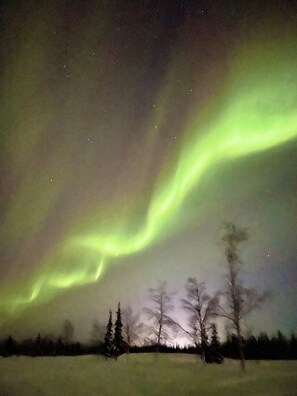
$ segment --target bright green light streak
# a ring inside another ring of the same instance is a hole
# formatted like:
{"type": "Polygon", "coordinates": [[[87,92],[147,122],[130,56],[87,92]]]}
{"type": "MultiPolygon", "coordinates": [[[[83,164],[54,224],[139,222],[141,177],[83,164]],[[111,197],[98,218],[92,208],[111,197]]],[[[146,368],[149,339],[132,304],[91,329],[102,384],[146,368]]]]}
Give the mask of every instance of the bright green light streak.
{"type": "MultiPolygon", "coordinates": [[[[279,95],[274,94],[274,102],[271,103],[271,93],[277,88],[277,84],[272,85],[269,90],[255,85],[253,99],[239,98],[237,102],[231,101],[223,114],[203,137],[198,136],[194,144],[189,144],[181,154],[179,163],[172,177],[153,197],[150,204],[145,225],[136,235],[130,236],[111,234],[106,236],[102,235],[91,235],[76,239],[75,243],[109,257],[117,257],[134,253],[145,248],[160,235],[164,226],[168,224],[192,189],[197,186],[201,178],[207,170],[218,162],[266,150],[284,143],[297,136],[297,114],[296,107],[297,87],[295,82],[293,92],[287,92],[286,96],[291,95],[291,100],[287,102],[285,108],[281,104],[283,90],[279,90],[279,95]]],[[[195,134],[196,124],[195,122],[189,128],[189,133],[195,134]]]]}
{"type": "Polygon", "coordinates": [[[198,186],[203,175],[219,161],[226,161],[257,152],[261,152],[285,143],[297,136],[297,65],[296,58],[287,60],[286,53],[297,53],[295,46],[281,44],[277,50],[265,56],[265,52],[257,51],[263,56],[249,57],[244,66],[237,69],[230,89],[222,101],[224,107],[220,109],[219,115],[216,115],[217,107],[208,112],[213,121],[207,119],[207,123],[203,122],[200,115],[188,125],[185,132],[187,139],[171,177],[157,189],[150,202],[145,223],[134,236],[117,232],[107,235],[102,231],[91,235],[73,238],[68,241],[69,250],[78,247],[87,253],[94,252],[99,258],[99,264],[94,266],[86,261],[78,268],[68,268],[67,272],[56,269],[47,275],[39,277],[32,283],[31,292],[27,297],[16,297],[3,303],[13,309],[21,309],[27,304],[47,298],[59,290],[98,281],[102,275],[107,264],[111,259],[132,254],[146,248],[156,240],[170,223],[193,188],[198,186]]]}
{"type": "Polygon", "coordinates": [[[51,295],[55,295],[59,289],[65,289],[77,286],[82,284],[94,283],[102,276],[105,266],[105,259],[102,257],[98,264],[92,266],[85,264],[83,267],[71,272],[71,277],[69,274],[62,271],[55,271],[48,274],[41,275],[33,285],[32,290],[30,295],[25,297],[16,297],[6,302],[8,308],[11,314],[22,307],[23,308],[34,301],[39,297],[48,299],[51,295]]]}

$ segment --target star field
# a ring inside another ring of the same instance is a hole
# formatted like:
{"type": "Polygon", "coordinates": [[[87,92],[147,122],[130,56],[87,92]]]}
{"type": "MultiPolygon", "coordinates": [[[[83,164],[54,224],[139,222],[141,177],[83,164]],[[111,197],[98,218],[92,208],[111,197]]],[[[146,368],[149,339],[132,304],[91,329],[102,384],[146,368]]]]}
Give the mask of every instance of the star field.
{"type": "Polygon", "coordinates": [[[187,276],[196,276],[214,289],[221,286],[224,272],[223,252],[219,242],[223,222],[233,221],[249,228],[251,237],[242,252],[244,264],[243,275],[245,281],[273,291],[275,298],[261,316],[254,315],[253,326],[260,329],[264,322],[271,330],[276,327],[291,331],[296,329],[296,319],[292,314],[296,295],[297,145],[297,52],[296,9],[289,1],[276,1],[267,6],[258,0],[248,5],[244,2],[178,1],[167,3],[146,0],[141,3],[102,1],[85,4],[79,1],[14,5],[11,1],[2,5],[4,18],[1,54],[1,158],[0,291],[1,333],[17,329],[20,334],[29,334],[39,328],[54,332],[67,315],[84,335],[93,317],[104,317],[110,306],[120,301],[140,309],[148,288],[159,279],[164,279],[181,293],[187,276]],[[286,301],[288,310],[280,309],[286,301]],[[86,320],[85,327],[76,323],[86,320]]]}

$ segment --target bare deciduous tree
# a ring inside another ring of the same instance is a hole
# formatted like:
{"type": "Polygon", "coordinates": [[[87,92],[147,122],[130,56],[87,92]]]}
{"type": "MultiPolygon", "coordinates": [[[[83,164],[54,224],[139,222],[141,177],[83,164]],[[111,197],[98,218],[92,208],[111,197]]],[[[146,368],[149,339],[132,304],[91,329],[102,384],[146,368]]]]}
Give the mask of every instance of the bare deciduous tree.
{"type": "Polygon", "coordinates": [[[62,340],[66,343],[68,343],[72,342],[74,335],[74,326],[70,320],[65,320],[63,324],[62,336],[62,340]]]}
{"type": "Polygon", "coordinates": [[[175,330],[176,324],[169,315],[174,309],[172,302],[172,296],[176,293],[167,291],[167,286],[165,282],[160,282],[157,288],[153,289],[149,289],[149,299],[153,304],[153,308],[144,308],[144,310],[150,319],[153,319],[153,324],[151,327],[151,333],[155,336],[156,342],[156,352],[158,353],[161,342],[168,341],[170,330],[175,330]]]}
{"type": "Polygon", "coordinates": [[[241,369],[245,371],[245,362],[242,341],[242,319],[256,308],[258,308],[266,297],[268,293],[259,294],[257,290],[244,287],[239,278],[239,273],[241,261],[238,254],[238,245],[243,242],[248,240],[249,236],[247,230],[238,227],[230,222],[225,225],[225,233],[222,239],[224,244],[228,270],[227,275],[227,286],[224,294],[226,302],[225,306],[219,306],[218,314],[221,316],[226,318],[231,324],[236,333],[241,369]]]}
{"type": "Polygon", "coordinates": [[[140,315],[138,314],[134,314],[132,309],[129,305],[128,307],[122,310],[123,335],[125,341],[127,345],[127,353],[129,353],[129,348],[130,350],[131,345],[138,341],[141,337],[141,333],[142,333],[144,327],[143,323],[140,323],[140,315]]]}
{"type": "Polygon", "coordinates": [[[95,346],[97,346],[101,343],[99,342],[103,342],[104,336],[104,326],[100,324],[99,323],[96,319],[93,323],[92,328],[90,334],[91,340],[91,344],[95,346]]]}
{"type": "Polygon", "coordinates": [[[183,330],[191,337],[198,351],[200,346],[201,354],[201,358],[204,365],[205,362],[205,355],[208,342],[208,333],[212,325],[212,319],[216,314],[219,301],[219,293],[217,293],[212,297],[206,293],[206,287],[204,282],[198,283],[196,278],[188,278],[187,282],[185,286],[187,294],[186,298],[182,300],[184,310],[185,308],[189,313],[189,331],[179,326],[183,330]]]}

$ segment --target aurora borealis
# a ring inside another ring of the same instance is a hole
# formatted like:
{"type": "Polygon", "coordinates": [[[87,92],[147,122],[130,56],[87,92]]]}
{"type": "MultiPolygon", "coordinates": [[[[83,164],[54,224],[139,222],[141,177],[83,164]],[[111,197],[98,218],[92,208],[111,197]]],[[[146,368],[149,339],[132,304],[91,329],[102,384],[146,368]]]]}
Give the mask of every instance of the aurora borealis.
{"type": "MultiPolygon", "coordinates": [[[[200,276],[209,281],[223,273],[221,253],[217,242],[221,225],[230,218],[244,222],[252,234],[245,260],[246,280],[254,277],[266,287],[276,289],[281,296],[273,303],[280,306],[288,300],[288,312],[278,321],[273,317],[270,324],[292,330],[296,323],[290,310],[296,298],[296,281],[297,147],[297,30],[295,7],[288,2],[272,2],[268,7],[256,1],[249,6],[229,1],[217,2],[176,1],[170,5],[149,1],[140,4],[97,1],[83,6],[80,1],[62,2],[50,4],[29,2],[21,7],[7,2],[4,7],[1,107],[1,272],[0,295],[3,330],[16,326],[19,320],[46,316],[55,317],[55,300],[59,307],[59,317],[71,316],[98,315],[94,295],[102,301],[138,300],[139,287],[144,298],[148,281],[165,278],[180,290],[186,278],[191,275],[200,276]],[[181,253],[187,251],[189,263],[180,262],[181,253]],[[90,299],[92,307],[85,313],[85,305],[90,299]],[[164,256],[170,257],[170,267],[164,263],[164,256]]],[[[107,310],[102,303],[100,314],[107,310]]]]}

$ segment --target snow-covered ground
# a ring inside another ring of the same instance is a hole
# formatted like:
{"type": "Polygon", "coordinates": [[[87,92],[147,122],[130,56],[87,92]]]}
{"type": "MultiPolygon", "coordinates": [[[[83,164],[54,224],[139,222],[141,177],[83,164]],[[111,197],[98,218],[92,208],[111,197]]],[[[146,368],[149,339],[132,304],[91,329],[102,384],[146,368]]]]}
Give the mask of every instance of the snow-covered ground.
{"type": "Polygon", "coordinates": [[[154,395],[174,395],[178,396],[195,395],[224,395],[229,396],[236,395],[245,396],[249,395],[290,396],[297,395],[297,362],[292,361],[274,362],[247,362],[247,373],[240,373],[237,362],[229,361],[222,365],[211,365],[204,367],[196,363],[195,356],[174,354],[160,355],[157,362],[153,354],[141,354],[137,355],[123,356],[117,361],[106,361],[100,357],[96,356],[64,357],[18,357],[0,358],[0,396],[35,396],[39,395],[54,396],[68,396],[83,395],[94,396],[117,395],[131,396],[154,395]]]}

